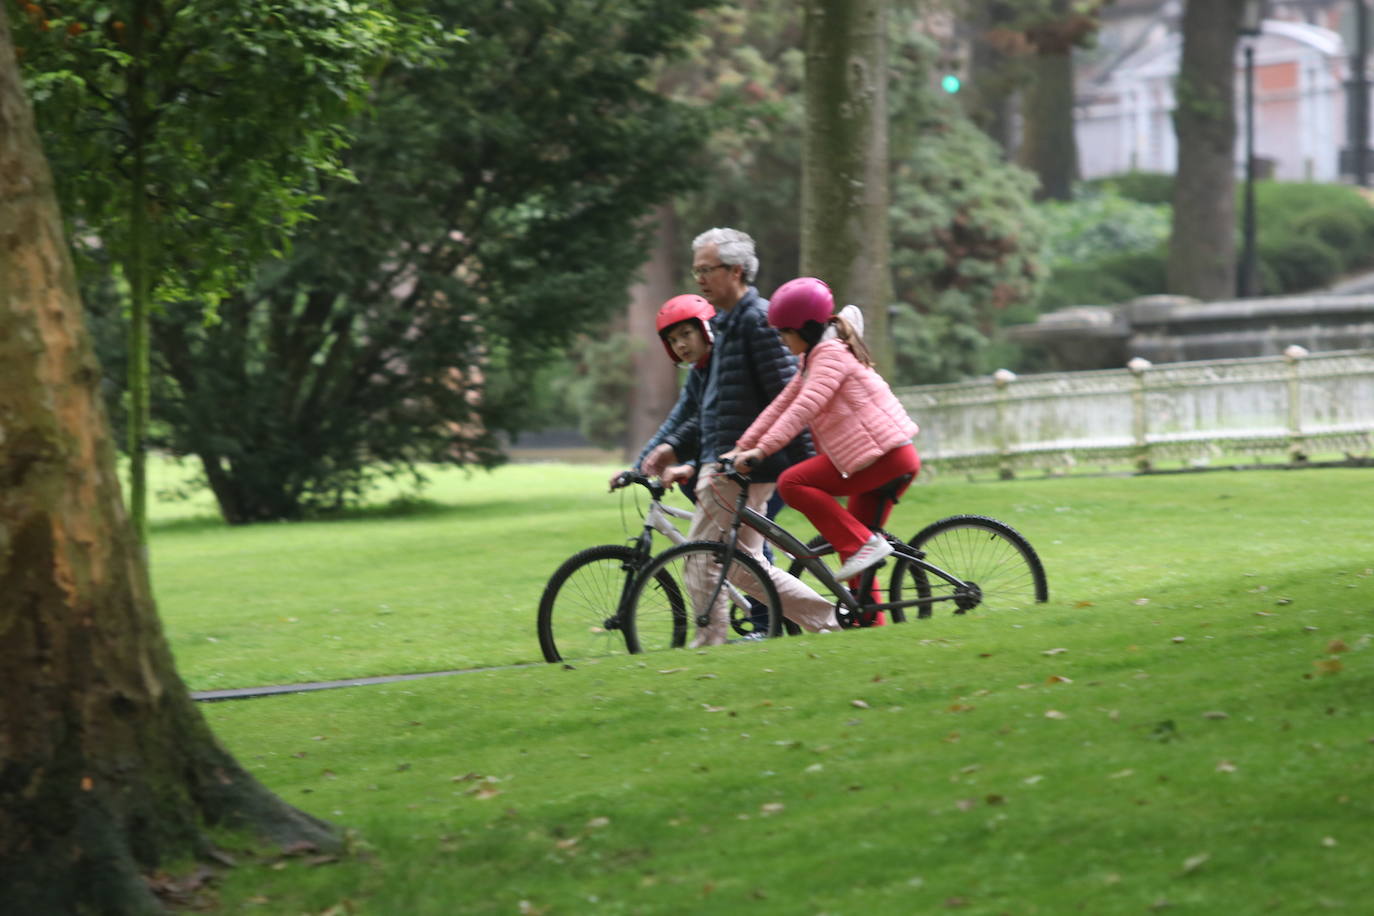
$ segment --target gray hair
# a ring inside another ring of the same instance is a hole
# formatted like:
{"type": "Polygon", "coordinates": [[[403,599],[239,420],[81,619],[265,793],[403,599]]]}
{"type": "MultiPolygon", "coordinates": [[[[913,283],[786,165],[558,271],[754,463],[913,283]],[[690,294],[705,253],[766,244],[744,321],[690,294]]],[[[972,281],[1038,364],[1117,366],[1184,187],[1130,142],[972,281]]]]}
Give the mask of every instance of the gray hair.
{"type": "Polygon", "coordinates": [[[702,248],[713,244],[717,246],[717,253],[722,263],[732,266],[742,266],[745,281],[752,283],[757,273],[759,264],[756,254],[754,240],[747,233],[731,228],[712,228],[698,235],[692,242],[692,250],[694,254],[702,248]]]}

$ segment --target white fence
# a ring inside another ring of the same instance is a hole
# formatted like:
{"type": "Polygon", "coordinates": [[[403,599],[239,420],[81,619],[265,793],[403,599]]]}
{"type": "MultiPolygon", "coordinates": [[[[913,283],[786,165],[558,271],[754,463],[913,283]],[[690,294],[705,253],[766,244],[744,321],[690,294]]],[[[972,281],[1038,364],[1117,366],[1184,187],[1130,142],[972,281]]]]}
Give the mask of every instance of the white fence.
{"type": "Polygon", "coordinates": [[[1299,347],[1290,347],[1283,356],[1154,365],[1138,358],[1123,369],[1023,376],[1002,370],[990,378],[961,383],[903,388],[896,392],[922,428],[916,442],[923,461],[944,469],[993,469],[1007,477],[1019,470],[1067,468],[1088,463],[1112,464],[1131,463],[1143,471],[1169,460],[1198,464],[1223,454],[1277,454],[1299,463],[1311,454],[1344,453],[1349,457],[1368,457],[1374,442],[1374,349],[1311,354],[1299,347]]]}

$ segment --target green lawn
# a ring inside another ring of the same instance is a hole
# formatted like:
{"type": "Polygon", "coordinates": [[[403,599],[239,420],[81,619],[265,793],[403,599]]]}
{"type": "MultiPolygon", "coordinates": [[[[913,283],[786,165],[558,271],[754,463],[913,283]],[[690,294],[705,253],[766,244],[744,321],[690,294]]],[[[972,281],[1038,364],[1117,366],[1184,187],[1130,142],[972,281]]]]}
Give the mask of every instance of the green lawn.
{"type": "MultiPolygon", "coordinates": [[[[611,660],[569,669],[538,664],[446,678],[204,706],[222,740],[271,787],[299,806],[357,832],[362,855],[324,866],[299,858],[234,868],[221,888],[224,912],[373,914],[540,913],[1252,913],[1360,912],[1374,891],[1374,713],[1373,709],[1374,567],[1366,469],[967,483],[947,479],[911,490],[891,526],[906,533],[953,512],[989,513],[1019,527],[1043,554],[1052,601],[1031,614],[936,619],[872,630],[611,660]]],[[[604,492],[611,467],[515,466],[490,475],[441,475],[426,504],[321,523],[227,529],[174,507],[156,523],[151,544],[156,595],[183,674],[195,689],[534,662],[534,607],[545,578],[565,555],[638,526],[632,505],[604,492]]]]}

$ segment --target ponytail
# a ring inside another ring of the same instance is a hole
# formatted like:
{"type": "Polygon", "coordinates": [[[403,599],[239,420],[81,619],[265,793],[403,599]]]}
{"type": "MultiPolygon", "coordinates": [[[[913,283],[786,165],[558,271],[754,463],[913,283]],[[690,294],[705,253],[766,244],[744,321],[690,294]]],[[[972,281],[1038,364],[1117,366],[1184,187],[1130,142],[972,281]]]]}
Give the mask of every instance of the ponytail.
{"type": "Polygon", "coordinates": [[[842,315],[836,315],[830,319],[830,324],[836,328],[838,338],[844,342],[858,361],[866,367],[873,367],[874,363],[870,352],[860,332],[842,315]]]}

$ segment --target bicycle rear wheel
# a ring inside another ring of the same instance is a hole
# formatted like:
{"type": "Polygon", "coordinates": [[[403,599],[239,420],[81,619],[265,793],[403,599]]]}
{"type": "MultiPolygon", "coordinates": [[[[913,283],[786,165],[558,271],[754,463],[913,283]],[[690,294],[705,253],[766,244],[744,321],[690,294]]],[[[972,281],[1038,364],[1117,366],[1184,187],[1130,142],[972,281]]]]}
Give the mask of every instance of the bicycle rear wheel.
{"type": "MultiPolygon", "coordinates": [[[[1026,539],[1011,526],[992,518],[970,515],[947,517],[929,525],[910,540],[909,545],[923,553],[927,562],[968,583],[970,588],[960,591],[943,579],[904,559],[898,559],[891,575],[889,601],[896,602],[918,598],[931,602],[920,606],[918,617],[929,617],[936,607],[946,607],[958,615],[973,610],[998,612],[1029,609],[1048,600],[1047,580],[1039,557],[1026,539]]],[[[901,621],[907,617],[902,609],[894,609],[894,620],[901,621]]]]}
{"type": "MultiPolygon", "coordinates": [[[[537,621],[538,638],[545,660],[549,662],[595,658],[628,651],[619,610],[637,573],[646,561],[644,555],[626,545],[600,545],[583,550],[566,560],[551,577],[540,600],[537,621]]],[[[659,622],[665,631],[661,638],[669,644],[682,645],[686,640],[688,615],[682,593],[668,576],[655,579],[655,585],[664,595],[661,605],[667,612],[659,622]]]]}
{"type": "MultiPolygon", "coordinates": [[[[682,641],[665,642],[659,637],[663,630],[661,621],[669,612],[670,594],[688,598],[684,621],[695,623],[714,593],[725,610],[726,618],[730,617],[731,597],[727,588],[717,589],[727,550],[725,545],[718,542],[692,541],[672,547],[656,556],[639,574],[632,585],[624,618],[625,639],[630,651],[635,653],[662,648],[678,648],[682,641]],[[671,593],[665,583],[672,583],[671,593]]],[[[767,624],[738,623],[731,632],[738,632],[740,625],[745,629],[744,638],[776,637],[781,633],[781,603],[771,579],[757,560],[736,550],[730,562],[729,582],[762,604],[767,624]]]]}

